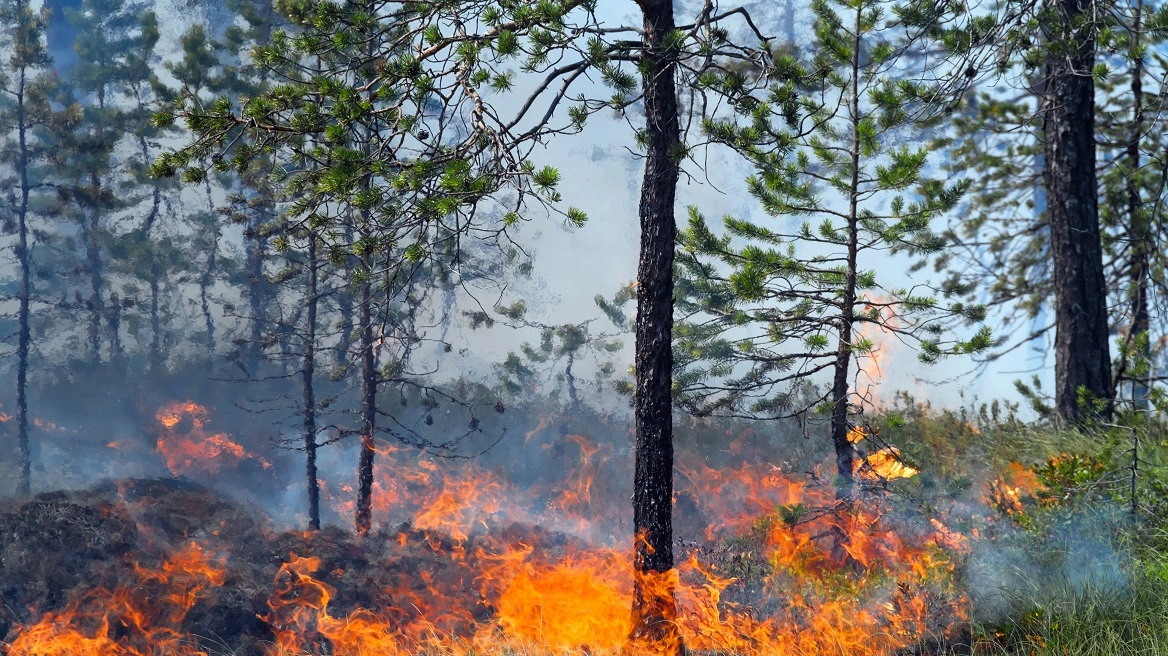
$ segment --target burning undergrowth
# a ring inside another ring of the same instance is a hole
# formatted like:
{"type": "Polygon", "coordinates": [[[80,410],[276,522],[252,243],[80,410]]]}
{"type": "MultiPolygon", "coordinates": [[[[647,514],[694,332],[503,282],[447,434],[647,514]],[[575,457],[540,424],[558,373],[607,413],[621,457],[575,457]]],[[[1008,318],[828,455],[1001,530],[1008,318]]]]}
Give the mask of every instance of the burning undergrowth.
{"type": "MultiPolygon", "coordinates": [[[[376,530],[362,539],[335,525],[313,534],[292,530],[248,504],[230,500],[202,484],[243,469],[267,477],[280,461],[254,455],[235,436],[213,431],[205,408],[179,404],[158,413],[157,457],[179,478],[117,480],[79,491],[47,493],[0,509],[1,635],[8,655],[176,654],[608,653],[627,649],[633,583],[627,517],[626,458],[618,445],[544,427],[525,436],[524,449],[572,467],[538,467],[530,474],[490,466],[490,460],[445,460],[384,446],[378,450],[376,530]]],[[[968,522],[919,509],[886,491],[888,486],[918,474],[888,445],[873,443],[856,471],[868,489],[859,502],[841,503],[822,469],[774,463],[746,438],[714,458],[679,452],[676,503],[678,569],[663,583],[675,586],[681,633],[693,652],[749,654],[883,654],[938,650],[967,630],[969,599],[962,579],[970,552],[968,522]]],[[[342,480],[325,482],[324,502],[339,525],[351,512],[352,495],[342,480]]],[[[860,430],[854,441],[879,441],[860,430]]]]}

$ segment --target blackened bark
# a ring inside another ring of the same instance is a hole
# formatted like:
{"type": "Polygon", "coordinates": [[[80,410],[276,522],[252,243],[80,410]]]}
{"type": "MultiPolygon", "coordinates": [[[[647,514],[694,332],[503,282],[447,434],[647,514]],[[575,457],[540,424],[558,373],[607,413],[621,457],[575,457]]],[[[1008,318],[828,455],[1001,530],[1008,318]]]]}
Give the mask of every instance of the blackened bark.
{"type": "Polygon", "coordinates": [[[313,530],[320,530],[319,503],[319,487],[317,475],[316,454],[317,449],[316,436],[317,429],[314,385],[316,348],[316,328],[318,297],[317,290],[319,266],[316,235],[310,233],[308,249],[308,274],[306,294],[306,321],[304,337],[303,362],[301,371],[303,392],[303,424],[302,431],[306,456],[306,464],[309,528],[313,530]]]}
{"type": "Polygon", "coordinates": [[[161,346],[162,337],[161,332],[160,301],[160,274],[157,262],[152,264],[150,284],[150,308],[151,340],[149,348],[149,366],[151,374],[161,372],[163,362],[161,346]]]}
{"type": "MultiPolygon", "coordinates": [[[[99,207],[93,207],[85,224],[84,234],[91,286],[89,335],[90,343],[90,356],[93,363],[100,363],[100,339],[102,319],[104,312],[104,300],[102,296],[103,282],[103,274],[100,248],[98,242],[101,213],[99,207]]],[[[87,191],[93,204],[97,205],[102,202],[102,180],[97,170],[90,173],[91,188],[87,191]]],[[[105,87],[98,87],[97,96],[98,109],[104,109],[105,95],[105,87]]],[[[103,143],[105,126],[100,120],[97,124],[97,143],[103,143]]]]}
{"type": "MultiPolygon", "coordinates": [[[[99,219],[99,213],[96,209],[91,212],[88,220],[85,224],[84,237],[90,277],[91,295],[88,303],[89,317],[88,334],[89,342],[90,360],[94,363],[100,362],[100,350],[101,328],[104,305],[102,294],[103,283],[100,250],[97,241],[100,226],[99,219]]],[[[93,194],[97,198],[100,185],[100,179],[94,174],[91,181],[93,185],[93,194]]]]}
{"type": "Polygon", "coordinates": [[[210,306],[209,289],[213,282],[213,277],[217,260],[217,234],[213,234],[212,238],[215,242],[208,253],[206,266],[200,278],[200,305],[204,321],[204,328],[206,339],[208,367],[212,366],[216,347],[215,340],[215,328],[210,306]]]}
{"type": "MultiPolygon", "coordinates": [[[[1133,343],[1143,339],[1140,357],[1145,363],[1151,359],[1150,344],[1147,339],[1150,323],[1148,304],[1149,256],[1152,248],[1149,221],[1144,215],[1137,179],[1141,161],[1140,152],[1143,119],[1142,88],[1142,77],[1144,70],[1144,60],[1140,46],[1142,23],[1143,0],[1138,0],[1136,4],[1136,17],[1132,32],[1133,38],[1133,49],[1137,54],[1133,62],[1131,88],[1133,96],[1133,120],[1126,154],[1129,166],[1127,188],[1131,246],[1130,281],[1133,289],[1131,301],[1131,321],[1129,341],[1133,343]]],[[[1132,402],[1136,411],[1147,411],[1149,406],[1149,388],[1146,379],[1132,378],[1132,402]]]]}
{"type": "Polygon", "coordinates": [[[374,457],[374,435],[376,428],[376,401],[377,379],[372,320],[372,285],[368,282],[361,284],[358,317],[360,338],[362,397],[361,412],[362,419],[361,430],[361,446],[358,470],[358,495],[356,507],[356,529],[359,536],[368,533],[372,524],[372,492],[374,457]]]}
{"type": "MultiPolygon", "coordinates": [[[[345,366],[349,361],[353,338],[355,309],[354,304],[354,295],[351,290],[351,286],[346,284],[339,289],[336,294],[339,317],[339,333],[335,361],[337,366],[345,366]]],[[[353,241],[353,232],[351,227],[345,227],[343,243],[350,245],[353,241]]],[[[344,273],[346,283],[352,278],[352,269],[351,260],[347,260],[344,273]]]]}
{"type": "MultiPolygon", "coordinates": [[[[150,373],[159,373],[162,368],[162,324],[160,314],[160,284],[166,270],[157,253],[152,253],[151,257],[149,286],[150,290],[150,309],[151,340],[149,345],[148,364],[150,373]]],[[[143,222],[143,232],[149,237],[160,213],[162,194],[161,185],[157,180],[153,186],[152,208],[143,222]]],[[[150,162],[149,144],[144,136],[139,136],[139,147],[143,162],[150,162]]],[[[146,108],[139,102],[140,109],[146,108]]]]}
{"type": "Polygon", "coordinates": [[[672,497],[673,489],[672,395],[673,264],[676,234],[675,205],[681,143],[675,80],[674,54],[665,51],[664,41],[675,27],[672,0],[639,0],[644,20],[643,57],[642,61],[647,152],[639,208],[641,236],[638,272],[635,367],[636,371],[635,412],[636,436],[635,469],[633,501],[635,541],[635,577],[632,638],[657,643],[661,651],[682,649],[676,625],[676,605],[668,574],[673,567],[672,497]]]}
{"type": "MultiPolygon", "coordinates": [[[[1073,424],[1081,423],[1092,415],[1079,405],[1080,388],[1097,399],[1111,401],[1111,379],[1106,292],[1097,209],[1096,157],[1094,135],[1094,84],[1092,76],[1095,43],[1087,11],[1092,9],[1087,0],[1059,0],[1057,7],[1063,29],[1051,40],[1044,105],[1045,163],[1044,175],[1056,298],[1055,379],[1056,407],[1060,418],[1073,424]]],[[[1110,415],[1110,403],[1102,415],[1110,415]]]]}
{"type": "MultiPolygon", "coordinates": [[[[25,104],[26,70],[22,65],[18,70],[19,79],[16,96],[17,106],[17,123],[19,146],[20,204],[18,210],[18,261],[21,275],[19,292],[18,327],[18,352],[16,391],[17,446],[20,469],[19,494],[26,497],[31,493],[31,461],[27,393],[27,378],[31,340],[30,323],[30,304],[31,296],[30,271],[31,267],[28,236],[28,201],[31,188],[28,175],[29,163],[29,151],[27,141],[27,111],[25,104]]],[[[24,10],[23,3],[17,2],[18,17],[24,10]]]]}
{"type": "Polygon", "coordinates": [[[120,338],[121,311],[122,311],[121,301],[118,294],[112,293],[110,299],[110,304],[107,317],[108,325],[110,332],[110,339],[111,349],[110,358],[111,364],[116,371],[120,371],[123,363],[124,355],[124,350],[120,338]]]}
{"type": "Polygon", "coordinates": [[[214,321],[212,317],[208,292],[214,280],[214,274],[217,264],[217,254],[219,234],[218,223],[215,217],[215,206],[210,186],[208,182],[205,187],[210,214],[211,230],[210,240],[206,266],[200,278],[200,306],[204,321],[207,351],[207,363],[208,369],[213,368],[216,346],[214,321]]]}
{"type": "Polygon", "coordinates": [[[248,280],[249,322],[250,332],[246,365],[247,372],[252,376],[258,376],[259,365],[263,352],[263,331],[267,311],[268,287],[264,271],[264,267],[266,240],[259,235],[262,228],[262,218],[255,213],[249,226],[249,240],[247,244],[246,264],[248,280]]]}
{"type": "Polygon", "coordinates": [[[854,27],[853,52],[848,105],[851,140],[849,151],[851,162],[851,177],[849,183],[849,200],[847,258],[844,289],[842,294],[838,332],[839,340],[834,368],[832,399],[831,435],[837,463],[837,494],[842,498],[850,497],[854,490],[854,476],[855,448],[848,438],[850,428],[848,418],[850,391],[848,381],[851,360],[855,318],[859,227],[858,223],[860,148],[860,112],[859,101],[861,36],[862,30],[862,8],[857,6],[854,27]]]}

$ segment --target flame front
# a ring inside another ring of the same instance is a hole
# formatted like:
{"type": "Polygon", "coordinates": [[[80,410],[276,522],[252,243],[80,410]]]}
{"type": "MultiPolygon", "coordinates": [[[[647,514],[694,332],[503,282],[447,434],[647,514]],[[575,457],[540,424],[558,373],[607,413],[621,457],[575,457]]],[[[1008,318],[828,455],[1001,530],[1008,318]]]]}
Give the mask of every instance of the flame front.
{"type": "Polygon", "coordinates": [[[63,611],[47,613],[38,623],[17,630],[17,637],[8,647],[7,656],[152,656],[156,654],[171,654],[183,656],[205,656],[205,652],[197,648],[195,640],[181,629],[183,620],[199,598],[206,596],[211,588],[224,584],[223,562],[193,541],[181,548],[157,569],[133,565],[134,580],[110,589],[98,587],[72,598],[63,611]]]}
{"type": "MultiPolygon", "coordinates": [[[[570,473],[522,488],[474,461],[437,459],[378,444],[375,496],[381,531],[341,549],[362,550],[363,570],[324,565],[339,550],[319,534],[286,534],[299,540],[272,577],[266,607],[255,610],[272,637],[263,649],[270,656],[398,654],[635,654],[645,646],[629,642],[634,583],[653,595],[673,595],[677,601],[676,634],[692,651],[742,654],[891,654],[964,621],[966,603],[955,581],[956,564],[967,545],[939,520],[907,532],[897,525],[884,497],[872,496],[859,505],[842,503],[821,476],[798,477],[750,456],[750,445],[734,444],[735,466],[713,467],[691,453],[678,453],[677,495],[688,505],[677,521],[697,521],[697,543],[680,543],[677,569],[635,581],[631,545],[596,546],[597,525],[626,522],[621,495],[598,483],[618,460],[611,445],[594,444],[581,435],[545,436],[530,448],[551,449],[578,464],[570,473]],[[376,595],[358,605],[341,590],[354,577],[376,581],[376,595]]],[[[203,654],[184,626],[191,609],[214,600],[230,582],[231,560],[216,555],[234,550],[214,533],[200,543],[189,541],[155,567],[134,564],[116,584],[76,593],[63,610],[49,612],[10,634],[9,656],[203,654]]],[[[208,410],[193,403],[177,403],[158,411],[158,450],[176,473],[195,471],[207,476],[260,461],[227,435],[208,431],[208,410]]],[[[915,475],[892,447],[873,451],[860,464],[860,474],[893,478],[915,475]]],[[[322,481],[325,501],[347,518],[352,489],[322,481]]],[[[867,435],[857,428],[856,443],[867,435]]]]}

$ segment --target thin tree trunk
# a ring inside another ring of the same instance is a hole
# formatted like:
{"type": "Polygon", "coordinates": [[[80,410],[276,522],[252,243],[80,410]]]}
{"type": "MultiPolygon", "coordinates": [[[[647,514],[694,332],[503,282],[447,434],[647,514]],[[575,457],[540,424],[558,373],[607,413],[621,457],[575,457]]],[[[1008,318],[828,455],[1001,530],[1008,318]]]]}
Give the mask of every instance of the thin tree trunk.
{"type": "Polygon", "coordinates": [[[317,290],[319,266],[316,235],[310,232],[308,251],[308,275],[306,295],[306,320],[302,369],[303,403],[303,436],[306,458],[309,528],[313,530],[320,530],[319,503],[319,487],[317,475],[316,454],[317,449],[316,436],[317,431],[314,383],[318,294],[317,290]]]}
{"type": "Polygon", "coordinates": [[[110,357],[111,367],[116,371],[120,372],[123,364],[124,349],[120,339],[120,329],[122,308],[120,298],[118,294],[112,293],[110,297],[110,303],[107,316],[108,326],[111,334],[110,338],[111,350],[110,357]]]}
{"type": "MultiPolygon", "coordinates": [[[[1138,53],[1132,65],[1133,122],[1126,154],[1129,161],[1128,190],[1128,211],[1131,228],[1131,249],[1130,275],[1133,291],[1131,301],[1132,320],[1129,337],[1133,343],[1143,339],[1140,356],[1146,365],[1151,359],[1150,344],[1147,339],[1150,323],[1148,304],[1150,237],[1150,226],[1144,216],[1137,179],[1141,162],[1140,151],[1143,117],[1142,92],[1142,78],[1145,60],[1139,50],[1141,43],[1143,0],[1137,0],[1135,22],[1133,32],[1133,49],[1138,53]]],[[[1132,389],[1133,407],[1140,412],[1147,412],[1149,405],[1149,388],[1145,379],[1133,378],[1132,389]]]]}
{"type": "MultiPolygon", "coordinates": [[[[165,273],[165,268],[159,261],[158,253],[152,252],[151,256],[150,275],[149,285],[150,289],[150,314],[151,336],[148,358],[148,365],[151,373],[158,373],[162,368],[162,344],[160,308],[160,285],[161,279],[165,273]]],[[[153,193],[151,209],[143,224],[143,231],[148,237],[160,213],[161,201],[161,185],[156,181],[153,187],[153,193]]],[[[144,136],[139,136],[139,145],[144,162],[150,162],[149,145],[144,136]]]]}
{"type": "Polygon", "coordinates": [[[673,566],[672,496],[673,492],[672,389],[673,271],[676,235],[675,206],[681,143],[672,54],[665,52],[664,41],[675,27],[672,0],[639,0],[644,20],[642,61],[647,150],[639,207],[641,235],[637,288],[635,421],[636,427],[635,468],[633,499],[635,547],[632,639],[656,644],[655,650],[680,652],[683,648],[675,620],[677,615],[671,571],[673,566]]]}
{"type": "Polygon", "coordinates": [[[213,246],[208,255],[206,267],[200,279],[200,305],[204,321],[204,328],[207,345],[207,360],[209,367],[214,359],[216,345],[214,323],[211,311],[208,291],[212,283],[212,278],[217,260],[217,248],[213,246]]]}
{"type": "Polygon", "coordinates": [[[267,303],[267,287],[264,272],[264,256],[265,240],[259,234],[262,222],[259,216],[254,215],[248,229],[252,233],[247,246],[246,264],[248,275],[249,324],[250,332],[246,365],[248,375],[258,376],[259,363],[263,352],[263,333],[267,303]]]}
{"type": "MultiPolygon", "coordinates": [[[[90,316],[88,330],[90,358],[93,363],[98,363],[100,359],[100,341],[102,317],[104,304],[102,297],[102,289],[103,285],[100,252],[97,242],[97,233],[99,229],[99,214],[97,210],[93,210],[86,224],[85,235],[86,253],[89,267],[91,290],[89,309],[90,316]]],[[[95,190],[100,187],[100,181],[95,173],[91,180],[95,190]]]]}
{"type": "MultiPolygon", "coordinates": [[[[20,204],[18,214],[18,228],[19,240],[17,253],[21,276],[19,293],[16,398],[17,446],[20,468],[19,495],[28,496],[31,491],[31,462],[27,394],[27,378],[31,340],[30,319],[31,281],[30,272],[31,266],[29,248],[27,215],[30,186],[28,175],[29,159],[26,130],[27,118],[25,103],[26,69],[22,65],[18,71],[19,79],[17,97],[17,124],[19,143],[20,204]]],[[[18,15],[24,11],[23,2],[17,2],[18,15]]]]}
{"type": "Polygon", "coordinates": [[[213,367],[216,347],[215,328],[210,306],[208,291],[213,282],[214,271],[217,264],[217,254],[219,234],[217,221],[214,214],[215,208],[209,183],[206,188],[212,228],[210,238],[210,246],[207,256],[206,266],[200,278],[200,306],[203,317],[207,345],[207,363],[208,369],[213,367]]]}
{"type": "MultiPolygon", "coordinates": [[[[96,206],[89,215],[85,233],[85,240],[91,287],[91,300],[89,332],[91,359],[94,363],[100,362],[100,338],[104,301],[102,294],[103,284],[101,255],[97,240],[100,227],[100,210],[96,206]]],[[[93,171],[90,176],[92,203],[100,204],[101,179],[97,171],[93,171]]],[[[100,87],[97,92],[98,108],[104,110],[105,92],[104,87],[100,87]]],[[[104,126],[100,121],[97,125],[99,144],[104,137],[104,126]]]]}
{"type": "MultiPolygon", "coordinates": [[[[263,335],[270,292],[264,273],[265,250],[267,240],[262,234],[265,217],[276,214],[268,196],[258,207],[252,208],[247,227],[250,234],[246,247],[246,267],[249,284],[248,295],[250,318],[250,335],[245,366],[249,375],[258,376],[260,362],[263,356],[263,335]]],[[[263,16],[258,26],[259,32],[256,37],[256,44],[263,47],[270,43],[275,2],[263,0],[255,5],[255,10],[263,16]]],[[[268,81],[266,69],[260,67],[259,88],[265,88],[268,81]]],[[[257,175],[261,196],[265,191],[263,177],[257,175]]]]}
{"type": "Polygon", "coordinates": [[[1044,172],[1056,298],[1055,379],[1056,405],[1060,418],[1073,424],[1081,423],[1092,415],[1079,406],[1080,390],[1107,403],[1101,415],[1110,415],[1111,379],[1106,292],[1097,208],[1096,158],[1094,136],[1094,82],[1092,77],[1095,43],[1091,26],[1074,26],[1092,6],[1085,0],[1059,0],[1060,34],[1051,41],[1051,53],[1047,61],[1047,84],[1044,106],[1045,166],[1044,172]]]}
{"type": "Polygon", "coordinates": [[[149,369],[152,374],[159,373],[162,369],[161,328],[160,305],[160,276],[156,261],[151,268],[150,293],[150,308],[151,340],[149,348],[149,369]]]}
{"type": "Polygon", "coordinates": [[[855,448],[848,438],[849,383],[848,379],[852,354],[852,342],[855,322],[854,309],[857,295],[858,221],[860,146],[859,124],[861,120],[859,102],[861,32],[862,8],[857,6],[855,18],[851,75],[848,103],[851,132],[850,154],[852,171],[849,186],[849,199],[847,260],[844,289],[840,307],[839,336],[834,372],[832,395],[831,437],[836,455],[838,484],[837,493],[841,498],[850,497],[854,490],[854,471],[855,448]]]}
{"type": "Polygon", "coordinates": [[[361,446],[358,470],[358,496],[356,510],[356,530],[359,535],[366,535],[372,526],[372,494],[374,455],[374,436],[376,428],[376,401],[377,379],[372,320],[372,285],[368,281],[361,284],[358,314],[360,338],[362,398],[361,411],[361,446]]]}

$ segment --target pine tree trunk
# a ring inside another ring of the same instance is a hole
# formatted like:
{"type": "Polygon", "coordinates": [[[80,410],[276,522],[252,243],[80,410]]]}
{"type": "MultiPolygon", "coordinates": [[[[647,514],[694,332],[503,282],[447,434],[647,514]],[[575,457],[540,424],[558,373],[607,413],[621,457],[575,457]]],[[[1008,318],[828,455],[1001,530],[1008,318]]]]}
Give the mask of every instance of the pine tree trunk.
{"type": "Polygon", "coordinates": [[[372,525],[372,492],[374,457],[374,436],[376,428],[376,401],[377,379],[372,320],[372,285],[368,282],[361,284],[358,317],[360,336],[362,403],[361,404],[361,446],[358,470],[358,495],[356,507],[356,529],[359,536],[368,533],[372,525]]]}
{"type": "Polygon", "coordinates": [[[636,439],[634,493],[635,576],[632,639],[654,643],[658,651],[682,651],[682,644],[676,625],[676,604],[669,574],[673,567],[672,496],[673,492],[672,389],[673,270],[676,234],[675,205],[680,156],[680,129],[672,55],[664,51],[663,42],[675,27],[672,0],[639,0],[644,19],[643,78],[647,152],[639,208],[641,235],[638,275],[635,362],[636,375],[635,408],[636,439]]]}
{"type": "MultiPolygon", "coordinates": [[[[352,260],[348,258],[342,271],[344,278],[344,284],[339,287],[335,293],[337,311],[339,315],[338,328],[338,338],[335,354],[335,363],[339,368],[348,365],[353,341],[353,332],[356,324],[354,317],[356,311],[354,294],[349,282],[352,278],[352,260]]],[[[343,235],[343,244],[353,244],[354,235],[351,226],[346,226],[343,235]]]]}
{"type": "Polygon", "coordinates": [[[120,298],[116,293],[112,293],[110,299],[110,303],[107,316],[108,327],[110,331],[110,358],[111,366],[115,371],[120,372],[124,361],[124,350],[120,338],[121,313],[122,309],[120,298]]]}
{"type": "MultiPolygon", "coordinates": [[[[266,238],[261,235],[265,218],[277,214],[269,198],[264,198],[265,202],[256,208],[252,208],[252,213],[248,220],[246,234],[246,268],[249,284],[248,292],[250,331],[245,367],[249,376],[258,376],[260,363],[263,356],[263,335],[270,292],[264,273],[266,238]]],[[[265,46],[270,43],[274,16],[274,2],[266,0],[255,3],[254,10],[263,17],[258,26],[256,41],[257,46],[265,46]]],[[[267,69],[260,67],[259,88],[264,88],[268,85],[267,69]]],[[[261,175],[256,177],[260,182],[260,193],[265,194],[261,175]]]]}
{"type": "MultiPolygon", "coordinates": [[[[1091,25],[1062,29],[1066,37],[1053,40],[1047,63],[1047,81],[1044,111],[1045,160],[1044,177],[1056,299],[1055,378],[1056,406],[1060,418],[1075,425],[1090,417],[1079,404],[1080,388],[1099,400],[1111,400],[1111,371],[1106,294],[1097,208],[1096,158],[1094,136],[1094,84],[1092,76],[1095,44],[1091,25]]],[[[1058,6],[1063,26],[1082,20],[1084,12],[1091,9],[1085,0],[1059,0],[1058,6]]],[[[1102,414],[1110,415],[1109,404],[1102,414]]]]}
{"type": "Polygon", "coordinates": [[[209,289],[213,282],[213,275],[217,262],[217,233],[211,237],[215,240],[208,255],[206,266],[200,279],[200,306],[204,321],[204,329],[206,337],[207,357],[207,363],[209,368],[213,365],[216,346],[215,341],[215,328],[210,306],[209,289]]]}
{"type": "MultiPolygon", "coordinates": [[[[102,318],[104,311],[104,300],[102,296],[103,276],[100,250],[97,240],[100,228],[100,210],[96,208],[90,212],[84,233],[90,277],[91,291],[89,336],[91,361],[96,364],[100,362],[100,338],[102,318]]],[[[102,182],[98,172],[94,170],[90,175],[91,188],[87,191],[92,195],[93,203],[100,203],[102,182]]],[[[99,87],[97,91],[98,109],[105,109],[105,87],[99,87]]],[[[99,121],[97,125],[99,143],[104,139],[105,124],[99,121]]]]}
{"type": "MultiPolygon", "coordinates": [[[[90,313],[88,331],[90,359],[95,364],[100,361],[100,342],[102,318],[104,305],[102,294],[103,285],[100,252],[97,242],[97,235],[99,228],[99,212],[95,210],[90,213],[84,233],[87,257],[90,277],[91,293],[88,309],[90,313]]],[[[95,189],[101,185],[95,173],[91,181],[95,189]]]]}
{"type": "Polygon", "coordinates": [[[304,337],[303,360],[301,371],[303,394],[303,426],[302,431],[306,456],[306,467],[309,525],[310,530],[320,530],[319,503],[319,487],[317,475],[316,454],[317,449],[316,436],[317,429],[314,385],[316,348],[316,330],[318,295],[317,291],[319,266],[316,235],[310,232],[308,251],[308,276],[306,294],[306,321],[304,337]]]}
{"type": "MultiPolygon", "coordinates": [[[[1151,363],[1150,343],[1147,338],[1150,325],[1148,302],[1149,268],[1149,255],[1152,247],[1149,222],[1144,216],[1137,178],[1140,166],[1140,145],[1142,134],[1143,113],[1142,94],[1142,77],[1144,70],[1144,60],[1142,53],[1136,56],[1132,66],[1133,121],[1126,154],[1130,164],[1127,183],[1129,221],[1131,225],[1131,258],[1129,273],[1132,288],[1131,309],[1131,322],[1129,339],[1133,344],[1142,339],[1140,357],[1144,363],[1151,363]]],[[[1146,380],[1135,378],[1132,384],[1132,401],[1135,410],[1144,412],[1148,411],[1150,390],[1146,380]]],[[[1135,24],[1133,30],[1133,49],[1139,52],[1142,25],[1143,0],[1137,0],[1135,24]]]]}
{"type": "MultiPolygon", "coordinates": [[[[27,143],[27,117],[25,103],[26,70],[23,66],[18,69],[19,82],[16,96],[17,106],[17,124],[19,143],[20,204],[18,210],[18,249],[17,254],[21,277],[19,292],[16,399],[17,447],[20,470],[19,496],[28,496],[31,491],[31,461],[27,393],[27,379],[31,338],[30,324],[31,272],[27,221],[30,184],[28,176],[29,160],[29,151],[27,143]]],[[[23,3],[17,2],[17,15],[24,10],[23,3]]]]}
{"type": "Polygon", "coordinates": [[[204,321],[204,330],[206,338],[207,354],[207,365],[209,370],[213,368],[216,345],[214,321],[212,317],[208,292],[214,280],[214,274],[217,263],[217,254],[219,234],[218,225],[215,215],[215,206],[210,185],[208,182],[205,186],[207,197],[211,226],[210,247],[207,254],[207,263],[199,281],[200,293],[200,306],[204,321]]]}
{"type": "Polygon", "coordinates": [[[849,185],[849,199],[847,257],[844,288],[842,292],[838,332],[839,338],[834,369],[832,396],[831,435],[837,463],[837,494],[842,498],[848,498],[854,493],[854,478],[855,448],[849,440],[849,386],[848,379],[852,357],[852,344],[855,327],[855,306],[857,297],[858,242],[860,143],[859,125],[861,120],[859,102],[861,35],[862,8],[857,6],[854,27],[853,52],[848,102],[849,122],[851,130],[851,143],[849,149],[852,170],[849,185]]]}
{"type": "MultiPolygon", "coordinates": [[[[154,375],[162,370],[162,332],[160,312],[160,283],[166,269],[159,260],[158,253],[151,253],[150,278],[149,282],[150,294],[150,314],[151,338],[148,357],[149,371],[154,375]]],[[[143,223],[143,232],[149,236],[160,212],[162,197],[160,183],[156,181],[153,186],[153,193],[151,210],[143,223]]],[[[139,146],[144,162],[150,162],[149,144],[144,136],[139,136],[139,146]]]]}
{"type": "Polygon", "coordinates": [[[161,330],[160,303],[160,276],[157,263],[153,263],[151,268],[150,293],[150,310],[151,338],[148,355],[150,372],[156,374],[161,372],[163,362],[161,344],[162,339],[161,330]]]}
{"type": "Polygon", "coordinates": [[[263,332],[267,303],[267,287],[264,272],[264,254],[265,240],[259,236],[261,219],[254,215],[249,227],[250,239],[247,245],[246,265],[248,278],[249,324],[250,332],[247,355],[246,370],[250,376],[258,376],[259,365],[263,352],[263,332]]]}

